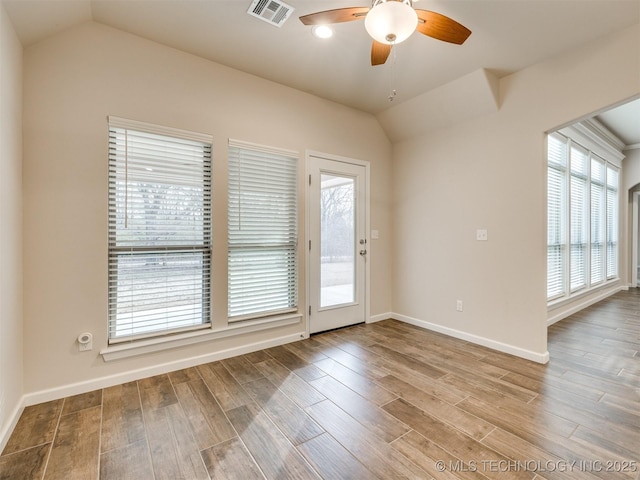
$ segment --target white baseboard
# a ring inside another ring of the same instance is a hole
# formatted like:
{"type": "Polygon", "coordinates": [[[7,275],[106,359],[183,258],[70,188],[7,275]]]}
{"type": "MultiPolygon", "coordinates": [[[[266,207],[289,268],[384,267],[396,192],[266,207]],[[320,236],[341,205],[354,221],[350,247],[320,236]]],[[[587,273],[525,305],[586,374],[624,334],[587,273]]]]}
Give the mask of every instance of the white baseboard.
{"type": "Polygon", "coordinates": [[[25,397],[23,396],[15,407],[10,416],[10,420],[4,425],[0,431],[0,453],[3,451],[24,409],[25,402],[24,404],[25,397]]]}
{"type": "Polygon", "coordinates": [[[578,303],[573,304],[571,307],[564,309],[560,306],[555,309],[560,311],[548,317],[547,322],[547,326],[550,326],[568,317],[573,314],[623,290],[628,290],[628,287],[622,286],[619,285],[609,289],[604,290],[596,296],[588,296],[578,303]]]}
{"type": "Polygon", "coordinates": [[[393,318],[393,313],[389,312],[386,313],[378,314],[370,316],[370,317],[367,323],[373,323],[393,318]]]}
{"type": "Polygon", "coordinates": [[[170,372],[236,356],[300,340],[302,332],[300,332],[263,341],[201,355],[153,366],[102,377],[26,394],[23,398],[23,407],[87,392],[116,385],[170,372]]]}
{"type": "Polygon", "coordinates": [[[404,315],[392,313],[391,318],[416,326],[440,333],[476,344],[487,347],[491,349],[516,356],[539,363],[544,364],[549,361],[549,352],[540,353],[518,347],[462,331],[414,318],[404,315]]]}

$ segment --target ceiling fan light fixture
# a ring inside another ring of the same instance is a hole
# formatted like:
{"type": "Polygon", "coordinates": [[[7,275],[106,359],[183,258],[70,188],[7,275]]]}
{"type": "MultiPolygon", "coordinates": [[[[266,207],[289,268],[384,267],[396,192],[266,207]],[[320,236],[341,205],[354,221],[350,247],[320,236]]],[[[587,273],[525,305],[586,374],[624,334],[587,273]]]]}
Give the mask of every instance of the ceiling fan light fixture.
{"type": "Polygon", "coordinates": [[[416,11],[412,8],[410,0],[376,0],[373,6],[366,16],[365,21],[365,27],[370,36],[375,40],[380,43],[391,45],[398,44],[405,40],[415,31],[418,24],[418,17],[416,11]]]}
{"type": "Polygon", "coordinates": [[[316,37],[322,39],[327,39],[332,37],[333,36],[333,32],[332,28],[327,25],[317,25],[312,28],[312,34],[316,37]]]}

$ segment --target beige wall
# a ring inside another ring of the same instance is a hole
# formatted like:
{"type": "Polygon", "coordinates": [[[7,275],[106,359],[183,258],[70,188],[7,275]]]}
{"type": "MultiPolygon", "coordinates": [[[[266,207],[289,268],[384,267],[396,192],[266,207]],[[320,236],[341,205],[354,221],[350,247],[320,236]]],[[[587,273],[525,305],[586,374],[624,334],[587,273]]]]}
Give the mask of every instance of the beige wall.
{"type": "Polygon", "coordinates": [[[624,151],[625,157],[623,164],[623,172],[621,186],[621,193],[625,231],[620,233],[627,239],[627,253],[626,257],[627,261],[624,267],[624,280],[632,287],[633,251],[634,247],[640,254],[640,245],[633,243],[633,220],[632,216],[633,212],[633,203],[634,197],[633,193],[640,191],[640,148],[636,148],[624,151]]]}
{"type": "Polygon", "coordinates": [[[632,148],[624,151],[625,157],[623,161],[623,172],[621,186],[621,190],[623,194],[630,191],[640,184],[640,148],[632,148]]]}
{"type": "MultiPolygon", "coordinates": [[[[169,351],[105,363],[97,352],[106,346],[107,296],[107,116],[112,115],[214,135],[214,324],[226,324],[226,142],[230,138],[301,151],[300,178],[300,224],[303,235],[300,244],[304,246],[304,149],[371,161],[371,227],[380,230],[380,239],[372,245],[371,286],[371,315],[391,311],[391,294],[389,290],[391,232],[389,222],[390,172],[391,146],[374,117],[318,98],[95,23],[87,23],[24,50],[25,81],[24,85],[25,329],[25,389],[31,393],[125,373],[195,357],[300,331],[299,327],[184,347],[169,351]],[[78,353],[75,339],[83,330],[94,333],[94,351],[78,353]]],[[[300,305],[304,306],[304,267],[301,274],[300,305]]]]}
{"type": "MultiPolygon", "coordinates": [[[[396,234],[393,252],[393,311],[409,319],[430,323],[441,330],[543,360],[546,349],[546,173],[544,151],[545,132],[640,93],[640,26],[630,28],[504,78],[500,82],[500,105],[497,113],[442,128],[394,145],[393,220],[396,234]],[[488,242],[475,241],[476,229],[488,229],[488,242]],[[456,312],[456,299],[464,300],[464,312],[456,312]]],[[[621,265],[626,264],[625,246],[621,244],[621,265]]]]}
{"type": "Polygon", "coordinates": [[[23,357],[22,282],[22,80],[22,49],[2,4],[0,2],[0,452],[3,447],[3,441],[20,406],[23,393],[23,357]]]}

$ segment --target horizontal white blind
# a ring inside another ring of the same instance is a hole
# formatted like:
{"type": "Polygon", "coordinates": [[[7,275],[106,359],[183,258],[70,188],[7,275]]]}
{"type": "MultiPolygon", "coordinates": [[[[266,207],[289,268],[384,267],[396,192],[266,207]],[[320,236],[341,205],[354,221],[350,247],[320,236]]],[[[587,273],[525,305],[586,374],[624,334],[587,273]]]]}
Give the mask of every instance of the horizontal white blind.
{"type": "Polygon", "coordinates": [[[566,239],[565,226],[567,181],[566,176],[567,164],[566,139],[552,134],[548,139],[548,162],[547,193],[548,197],[547,210],[547,249],[547,298],[552,299],[564,294],[565,290],[564,278],[565,260],[564,252],[566,239]]]}
{"type": "Polygon", "coordinates": [[[591,158],[590,185],[590,221],[591,225],[590,246],[590,284],[595,285],[604,281],[605,268],[604,270],[605,231],[605,162],[592,154],[591,158]]]}
{"type": "Polygon", "coordinates": [[[570,259],[570,286],[572,292],[585,287],[586,285],[588,228],[588,154],[583,150],[573,145],[570,150],[570,224],[571,228],[570,239],[571,254],[570,259]]]}
{"type": "MultiPolygon", "coordinates": [[[[123,128],[121,119],[110,120],[109,133],[109,340],[113,342],[201,327],[210,322],[211,232],[211,143],[158,133],[156,126],[149,126],[148,131],[123,128]]],[[[145,124],[134,122],[137,128],[144,128],[145,124]]]]}
{"type": "Polygon", "coordinates": [[[568,137],[556,132],[547,136],[547,301],[554,302],[564,298],[570,298],[574,292],[597,286],[618,276],[618,246],[619,226],[618,222],[619,188],[619,169],[608,161],[568,137]]]}
{"type": "Polygon", "coordinates": [[[228,314],[233,321],[252,316],[290,311],[297,308],[298,281],[297,262],[297,157],[288,152],[282,154],[270,149],[252,147],[248,145],[230,141],[229,148],[228,269],[228,314]]]}
{"type": "Polygon", "coordinates": [[[618,213],[619,191],[619,171],[615,168],[611,166],[607,166],[606,173],[607,197],[606,201],[607,243],[607,261],[606,272],[607,278],[614,278],[618,276],[618,213]]]}

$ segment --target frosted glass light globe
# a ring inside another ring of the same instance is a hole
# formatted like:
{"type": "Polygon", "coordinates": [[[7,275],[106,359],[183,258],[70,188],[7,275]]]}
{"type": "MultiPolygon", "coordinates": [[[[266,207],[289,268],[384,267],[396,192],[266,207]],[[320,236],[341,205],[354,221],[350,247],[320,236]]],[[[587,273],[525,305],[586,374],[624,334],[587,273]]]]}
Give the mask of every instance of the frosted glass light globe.
{"type": "Polygon", "coordinates": [[[312,28],[312,32],[315,37],[322,39],[327,39],[332,37],[333,35],[333,30],[327,25],[317,25],[312,28]]]}
{"type": "Polygon", "coordinates": [[[400,1],[390,0],[383,3],[376,4],[367,14],[365,20],[365,27],[370,36],[378,42],[385,44],[397,44],[407,39],[416,29],[418,22],[418,17],[416,11],[406,3],[400,1]]]}

